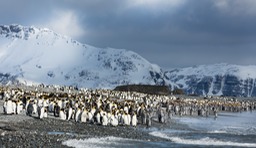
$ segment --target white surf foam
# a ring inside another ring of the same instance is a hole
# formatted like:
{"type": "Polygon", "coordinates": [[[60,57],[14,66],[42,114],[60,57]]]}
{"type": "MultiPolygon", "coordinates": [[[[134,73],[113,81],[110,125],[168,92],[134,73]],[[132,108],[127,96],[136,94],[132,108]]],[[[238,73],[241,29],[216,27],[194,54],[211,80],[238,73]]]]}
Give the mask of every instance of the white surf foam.
{"type": "Polygon", "coordinates": [[[170,137],[167,135],[163,133],[159,132],[151,132],[150,134],[154,136],[170,140],[173,142],[181,144],[197,145],[214,146],[226,146],[243,147],[256,147],[256,143],[240,143],[228,141],[222,141],[214,139],[208,137],[199,139],[186,139],[178,137],[170,137]]]}
{"type": "Polygon", "coordinates": [[[218,133],[225,133],[237,135],[256,135],[256,130],[255,126],[256,122],[255,118],[256,112],[251,112],[253,113],[248,112],[244,112],[242,113],[221,113],[221,115],[215,120],[211,118],[195,118],[189,117],[177,118],[176,120],[180,123],[187,125],[189,128],[200,131],[204,131],[208,133],[218,133]],[[221,132],[221,131],[225,131],[226,132],[221,132]]]}
{"type": "Polygon", "coordinates": [[[221,130],[213,130],[215,131],[210,131],[207,133],[211,133],[218,134],[221,133],[219,134],[227,133],[227,131],[221,130]]]}
{"type": "Polygon", "coordinates": [[[118,146],[118,147],[123,145],[128,146],[130,141],[138,141],[138,140],[123,138],[114,137],[110,136],[111,137],[95,138],[81,139],[79,140],[75,139],[71,139],[63,142],[62,144],[65,145],[72,147],[79,148],[99,148],[114,147],[118,146]]]}

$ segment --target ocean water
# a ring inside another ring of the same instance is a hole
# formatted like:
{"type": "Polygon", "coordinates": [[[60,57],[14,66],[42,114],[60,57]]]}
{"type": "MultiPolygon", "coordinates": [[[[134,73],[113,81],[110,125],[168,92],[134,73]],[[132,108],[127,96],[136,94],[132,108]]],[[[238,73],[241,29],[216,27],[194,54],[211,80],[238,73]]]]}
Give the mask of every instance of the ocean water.
{"type": "Polygon", "coordinates": [[[220,113],[217,119],[215,119],[212,117],[207,118],[203,117],[174,117],[175,124],[171,124],[166,127],[168,128],[160,129],[156,128],[146,129],[140,129],[149,132],[153,136],[162,138],[165,140],[157,142],[138,140],[128,139],[124,138],[114,137],[92,138],[80,140],[70,140],[63,142],[63,144],[74,147],[78,148],[87,147],[94,147],[98,148],[103,147],[143,147],[226,147],[256,147],[256,112],[231,113],[220,113]]]}

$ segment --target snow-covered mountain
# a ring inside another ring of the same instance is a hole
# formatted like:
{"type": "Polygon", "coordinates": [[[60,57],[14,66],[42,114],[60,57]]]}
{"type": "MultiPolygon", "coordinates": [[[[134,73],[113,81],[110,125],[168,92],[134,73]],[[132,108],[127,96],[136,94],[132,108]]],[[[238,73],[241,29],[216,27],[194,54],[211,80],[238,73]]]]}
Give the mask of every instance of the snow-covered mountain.
{"type": "Polygon", "coordinates": [[[210,95],[245,96],[256,96],[255,82],[256,78],[256,66],[243,66],[224,64],[206,65],[177,69],[170,71],[163,71],[159,66],[152,64],[142,57],[134,52],[122,49],[115,49],[111,48],[103,49],[84,44],[65,36],[56,33],[48,29],[32,27],[26,27],[18,25],[0,25],[0,83],[4,84],[11,83],[37,84],[42,83],[46,84],[71,85],[80,87],[95,88],[113,88],[119,85],[132,84],[168,85],[170,89],[179,88],[184,89],[187,94],[210,95]]]}
{"type": "Polygon", "coordinates": [[[246,66],[232,65],[223,63],[221,64],[207,65],[203,65],[185,68],[172,70],[172,71],[165,72],[165,77],[166,81],[170,81],[175,83],[181,88],[185,90],[188,94],[211,95],[239,96],[243,96],[247,97],[256,96],[255,79],[256,81],[256,66],[246,66]]]}
{"type": "Polygon", "coordinates": [[[150,63],[142,57],[134,52],[121,49],[113,49],[111,48],[103,49],[80,43],[68,37],[56,33],[48,29],[32,27],[26,27],[18,25],[0,25],[0,82],[2,79],[2,83],[7,83],[8,78],[12,80],[17,80],[22,83],[28,84],[37,83],[51,84],[68,85],[75,85],[80,87],[95,88],[112,88],[118,85],[127,84],[161,84],[163,80],[159,76],[163,77],[163,73],[160,67],[150,63]]]}

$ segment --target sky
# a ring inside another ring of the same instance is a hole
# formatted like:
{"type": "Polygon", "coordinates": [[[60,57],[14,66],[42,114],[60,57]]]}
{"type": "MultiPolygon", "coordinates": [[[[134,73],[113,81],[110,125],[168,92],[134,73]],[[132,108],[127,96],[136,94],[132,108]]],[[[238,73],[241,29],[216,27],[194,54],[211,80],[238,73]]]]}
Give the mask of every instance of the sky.
{"type": "Polygon", "coordinates": [[[82,43],[104,48],[109,47],[114,48],[131,50],[139,54],[150,62],[158,65],[166,69],[185,67],[204,64],[225,63],[243,65],[256,65],[256,4],[256,0],[44,0],[40,1],[30,0],[12,0],[2,1],[0,7],[0,24],[18,24],[26,26],[32,26],[48,28],[58,33],[72,37],[82,43]]]}

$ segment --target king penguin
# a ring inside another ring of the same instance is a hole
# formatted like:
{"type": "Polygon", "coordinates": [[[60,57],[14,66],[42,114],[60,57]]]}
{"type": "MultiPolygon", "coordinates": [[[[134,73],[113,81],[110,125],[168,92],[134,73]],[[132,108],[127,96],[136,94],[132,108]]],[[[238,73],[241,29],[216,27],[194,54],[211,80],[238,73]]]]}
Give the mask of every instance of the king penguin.
{"type": "Polygon", "coordinates": [[[112,113],[110,119],[110,124],[113,126],[117,126],[118,124],[118,117],[116,116],[112,113]]]}
{"type": "Polygon", "coordinates": [[[39,106],[41,107],[38,107],[38,112],[37,110],[38,114],[39,119],[43,119],[44,115],[45,108],[43,106],[39,106]]]}
{"type": "Polygon", "coordinates": [[[67,112],[67,118],[65,118],[69,121],[71,119],[73,112],[72,106],[71,108],[69,105],[67,112]]]}
{"type": "Polygon", "coordinates": [[[88,116],[88,112],[85,108],[81,114],[81,121],[82,123],[86,123],[88,116]]]}
{"type": "Polygon", "coordinates": [[[102,125],[104,126],[108,125],[108,119],[106,114],[105,111],[102,115],[102,125]]]}
{"type": "Polygon", "coordinates": [[[132,116],[131,120],[132,126],[136,127],[137,125],[137,117],[136,113],[133,113],[132,116]]]}
{"type": "Polygon", "coordinates": [[[95,117],[96,118],[96,122],[97,124],[101,124],[101,118],[100,111],[97,111],[95,117]]]}
{"type": "Polygon", "coordinates": [[[12,103],[12,114],[16,114],[17,112],[16,113],[17,107],[17,105],[15,100],[13,100],[12,103]]]}
{"type": "Polygon", "coordinates": [[[78,107],[75,113],[75,122],[80,122],[81,118],[81,109],[79,108],[78,107]]]}
{"type": "Polygon", "coordinates": [[[129,117],[127,113],[123,113],[122,118],[124,122],[124,125],[130,125],[129,121],[129,117]]]}
{"type": "Polygon", "coordinates": [[[64,110],[65,109],[61,109],[59,113],[59,116],[61,120],[66,120],[66,116],[64,110]]]}
{"type": "Polygon", "coordinates": [[[14,113],[13,110],[13,106],[12,101],[13,100],[9,99],[6,104],[6,114],[13,114],[14,113]]]}
{"type": "Polygon", "coordinates": [[[151,127],[152,123],[152,118],[150,113],[148,112],[146,115],[146,123],[147,127],[151,127]]]}
{"type": "Polygon", "coordinates": [[[32,116],[33,110],[34,110],[33,105],[33,101],[29,101],[29,103],[28,103],[26,112],[28,116],[32,116]]]}
{"type": "Polygon", "coordinates": [[[45,108],[44,113],[44,118],[47,118],[48,116],[48,112],[47,108],[45,108]]]}
{"type": "Polygon", "coordinates": [[[17,106],[16,113],[19,114],[20,114],[23,108],[22,101],[20,100],[17,101],[17,106]]]}

